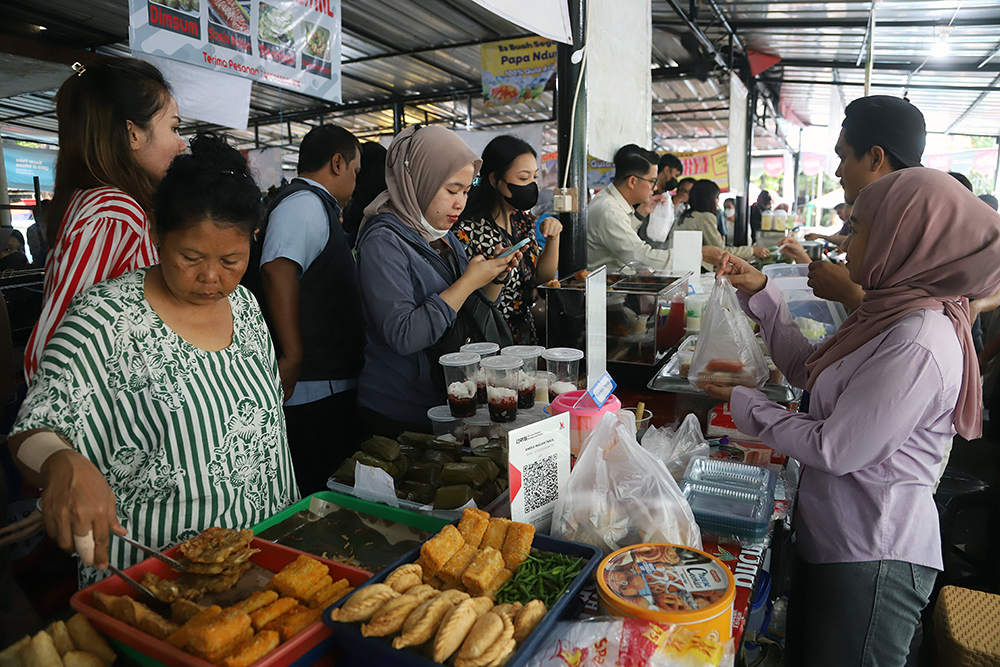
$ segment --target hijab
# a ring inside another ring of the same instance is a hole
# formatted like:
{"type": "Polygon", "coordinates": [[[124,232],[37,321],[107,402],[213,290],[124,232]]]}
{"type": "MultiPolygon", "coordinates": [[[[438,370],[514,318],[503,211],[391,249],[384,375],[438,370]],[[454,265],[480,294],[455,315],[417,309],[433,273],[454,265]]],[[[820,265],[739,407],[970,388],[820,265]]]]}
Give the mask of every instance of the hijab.
{"type": "Polygon", "coordinates": [[[403,130],[394,139],[388,150],[386,161],[386,188],[364,211],[366,220],[380,213],[390,213],[417,232],[430,243],[439,237],[429,227],[423,215],[438,192],[451,176],[470,163],[474,164],[477,173],[482,162],[457,134],[445,127],[413,125],[403,130]]]}
{"type": "Polygon", "coordinates": [[[964,357],[963,377],[954,419],[958,433],[969,440],[982,435],[981,377],[971,332],[969,300],[994,294],[1000,286],[1000,217],[947,173],[920,167],[900,170],[881,178],[862,189],[854,206],[854,216],[869,226],[870,234],[861,264],[861,285],[866,293],[860,307],[844,323],[839,330],[808,358],[806,365],[809,375],[806,389],[810,389],[823,369],[867,343],[904,316],[921,309],[943,310],[953,323],[964,357]]]}

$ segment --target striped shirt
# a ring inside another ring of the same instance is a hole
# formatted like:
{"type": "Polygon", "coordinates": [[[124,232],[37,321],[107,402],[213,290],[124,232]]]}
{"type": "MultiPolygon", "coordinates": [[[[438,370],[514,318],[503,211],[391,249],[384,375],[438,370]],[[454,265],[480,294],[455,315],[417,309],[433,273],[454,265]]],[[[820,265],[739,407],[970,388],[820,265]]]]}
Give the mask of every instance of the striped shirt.
{"type": "Polygon", "coordinates": [[[158,264],[158,254],[150,236],[150,226],[144,211],[134,199],[124,191],[111,187],[75,191],[62,220],[58,241],[47,258],[42,311],[29,339],[25,352],[25,379],[30,383],[36,371],[42,352],[62,318],[72,298],[88,287],[100,281],[119,276],[128,271],[158,264]]]}
{"type": "MultiPolygon", "coordinates": [[[[221,352],[202,351],[180,337],[161,320],[144,297],[145,268],[93,286],[74,298],[46,348],[12,433],[43,428],[57,432],[96,465],[107,478],[117,500],[118,518],[131,537],[156,549],[165,549],[209,527],[247,528],[282,510],[298,498],[285,432],[281,389],[275,353],[260,310],[251,293],[241,286],[228,297],[233,315],[233,343],[221,352]]],[[[124,541],[111,538],[110,563],[124,569],[144,557],[124,541]]],[[[94,568],[81,568],[80,585],[86,586],[103,576],[94,568]]]]}

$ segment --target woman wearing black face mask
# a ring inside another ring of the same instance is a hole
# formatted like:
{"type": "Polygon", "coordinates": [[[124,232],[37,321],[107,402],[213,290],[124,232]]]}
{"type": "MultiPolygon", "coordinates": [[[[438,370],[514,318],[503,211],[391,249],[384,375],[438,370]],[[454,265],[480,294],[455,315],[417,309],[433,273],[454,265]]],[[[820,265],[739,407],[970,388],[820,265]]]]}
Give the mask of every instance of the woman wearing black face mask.
{"type": "Polygon", "coordinates": [[[498,278],[503,284],[498,304],[506,319],[516,341],[521,344],[536,344],[537,335],[530,311],[532,303],[534,286],[555,278],[558,265],[559,239],[562,227],[555,217],[547,217],[542,222],[540,231],[546,240],[544,251],[540,252],[536,242],[534,224],[526,212],[536,205],[538,194],[538,161],[534,149],[522,140],[510,135],[502,135],[492,140],[484,150],[478,183],[470,193],[467,205],[453,231],[466,246],[469,257],[484,253],[488,256],[498,244],[507,247],[527,238],[532,240],[524,247],[522,261],[504,277],[498,278]]]}

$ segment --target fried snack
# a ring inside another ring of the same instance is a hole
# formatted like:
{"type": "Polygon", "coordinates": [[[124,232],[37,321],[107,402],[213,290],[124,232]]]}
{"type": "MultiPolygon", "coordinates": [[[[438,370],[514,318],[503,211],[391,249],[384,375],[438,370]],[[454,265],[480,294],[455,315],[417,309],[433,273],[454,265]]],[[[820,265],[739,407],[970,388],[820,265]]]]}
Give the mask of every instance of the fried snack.
{"type": "Polygon", "coordinates": [[[148,589],[158,599],[162,602],[169,604],[181,599],[192,599],[200,597],[202,594],[200,590],[192,588],[176,581],[163,579],[150,572],[146,572],[139,582],[148,589]]]}
{"type": "Polygon", "coordinates": [[[504,541],[510,525],[512,523],[510,519],[502,518],[491,518],[479,546],[482,548],[491,547],[499,551],[502,551],[504,541]]]}
{"type": "Polygon", "coordinates": [[[166,638],[166,642],[174,647],[183,649],[187,647],[190,641],[190,633],[213,620],[217,616],[223,612],[222,608],[216,605],[212,605],[199,612],[186,623],[176,632],[166,638]]]}
{"type": "Polygon", "coordinates": [[[111,609],[112,616],[118,620],[137,628],[142,618],[149,614],[154,613],[147,606],[128,596],[118,596],[112,604],[111,609]]]}
{"type": "Polygon", "coordinates": [[[425,583],[439,590],[443,588],[444,583],[440,577],[435,576],[425,583]]]}
{"type": "Polygon", "coordinates": [[[214,651],[207,653],[199,651],[190,646],[187,650],[192,654],[202,659],[216,664],[220,663],[222,659],[240,649],[242,645],[248,641],[254,636],[254,632],[251,627],[247,627],[233,639],[227,642],[218,649],[214,651]]]}
{"type": "Polygon", "coordinates": [[[247,667],[258,660],[272,650],[277,647],[280,642],[279,633],[271,631],[265,631],[255,636],[241,647],[238,651],[222,660],[222,666],[227,667],[247,667]]]}
{"type": "Polygon", "coordinates": [[[513,577],[513,573],[507,569],[503,569],[493,579],[482,592],[483,595],[492,599],[495,599],[500,589],[509,579],[513,577]]]}
{"type": "Polygon", "coordinates": [[[112,606],[117,596],[112,596],[99,591],[92,592],[91,605],[97,610],[108,615],[112,615],[112,606]]]}
{"type": "Polygon", "coordinates": [[[431,565],[420,555],[414,563],[414,564],[420,566],[422,571],[422,581],[426,584],[430,582],[430,580],[436,576],[437,570],[433,569],[431,565]]]}
{"type": "Polygon", "coordinates": [[[512,621],[513,621],[517,614],[522,608],[523,605],[519,602],[497,605],[493,607],[493,612],[499,615],[506,615],[510,617],[512,621]]]}
{"type": "Polygon", "coordinates": [[[46,631],[42,631],[31,638],[30,642],[23,647],[19,655],[21,661],[25,667],[62,667],[62,661],[51,636],[46,631]]]}
{"type": "Polygon", "coordinates": [[[271,621],[299,606],[298,601],[293,598],[288,597],[284,597],[266,606],[258,609],[250,614],[251,626],[258,632],[271,621]]]}
{"type": "Polygon", "coordinates": [[[22,667],[22,663],[19,656],[22,649],[31,643],[31,636],[27,635],[20,640],[12,644],[0,652],[0,667],[22,667]]]}
{"type": "Polygon", "coordinates": [[[454,556],[445,563],[439,571],[438,575],[445,584],[452,582],[459,582],[462,575],[478,554],[479,550],[474,546],[465,544],[458,550],[454,556]]]}
{"type": "Polygon", "coordinates": [[[536,599],[531,601],[520,610],[514,619],[514,638],[518,645],[522,644],[544,617],[547,612],[546,605],[540,600],[536,599]]]}
{"type": "Polygon", "coordinates": [[[171,605],[171,620],[176,623],[183,624],[187,622],[206,607],[189,600],[178,600],[171,605]]]}
{"type": "Polygon", "coordinates": [[[487,663],[486,667],[500,667],[506,663],[509,658],[514,652],[516,650],[517,644],[515,640],[511,638],[504,644],[500,648],[496,653],[496,657],[491,662],[487,663]]]}
{"type": "Polygon", "coordinates": [[[196,563],[223,563],[233,554],[248,547],[254,535],[253,531],[248,529],[242,530],[225,529],[217,527],[210,527],[197,536],[179,545],[180,552],[189,560],[196,563]]]}
{"type": "Polygon", "coordinates": [[[421,556],[426,564],[431,568],[435,575],[455,554],[466,542],[455,526],[448,524],[438,534],[424,543],[421,547],[421,556]]]}
{"type": "Polygon", "coordinates": [[[216,574],[231,573],[238,565],[242,564],[248,560],[255,554],[260,552],[260,549],[248,548],[244,548],[230,554],[224,561],[212,563],[202,563],[190,561],[185,564],[189,572],[200,574],[216,574]]]}
{"type": "Polygon", "coordinates": [[[106,665],[111,665],[116,660],[117,656],[103,636],[98,633],[84,614],[77,613],[66,622],[66,626],[77,649],[89,652],[98,655],[106,665]]]}
{"type": "Polygon", "coordinates": [[[487,548],[480,551],[465,570],[461,578],[462,582],[471,595],[482,596],[484,592],[504,568],[504,560],[500,552],[491,548],[487,548]]]}
{"type": "Polygon", "coordinates": [[[306,602],[309,607],[315,609],[320,608],[324,608],[335,602],[345,595],[351,590],[347,579],[343,579],[331,583],[331,585],[319,591],[306,602]]]}
{"type": "Polygon", "coordinates": [[[276,574],[267,586],[277,591],[284,597],[302,598],[320,579],[329,574],[328,567],[315,559],[303,554],[276,574]]]}
{"type": "Polygon", "coordinates": [[[78,651],[74,650],[66,653],[62,658],[64,667],[104,667],[104,662],[98,655],[85,651],[78,651]]]}
{"type": "Polygon", "coordinates": [[[478,618],[463,641],[456,660],[457,665],[459,660],[465,661],[477,660],[485,653],[501,638],[504,628],[504,617],[491,611],[478,618]]]}
{"type": "Polygon", "coordinates": [[[276,591],[269,590],[255,592],[248,598],[230,607],[230,609],[239,610],[251,615],[251,619],[253,619],[253,613],[270,605],[278,600],[280,596],[276,591]]]}
{"type": "Polygon", "coordinates": [[[421,584],[412,588],[407,591],[406,596],[415,597],[419,598],[422,603],[438,595],[441,591],[425,584],[421,584]]]}
{"type": "Polygon", "coordinates": [[[305,601],[309,599],[318,592],[333,584],[332,576],[328,575],[323,576],[308,589],[303,595],[299,597],[300,600],[305,601]]]}
{"type": "Polygon", "coordinates": [[[364,637],[376,636],[381,637],[390,635],[399,631],[410,614],[426,601],[417,596],[403,595],[385,603],[371,619],[370,622],[361,626],[361,632],[364,637]]]}
{"type": "Polygon", "coordinates": [[[478,548],[489,525],[490,516],[487,512],[477,509],[469,507],[464,510],[460,521],[458,525],[458,530],[467,544],[473,547],[478,548]]]}
{"type": "Polygon", "coordinates": [[[207,623],[189,631],[189,643],[195,649],[204,653],[211,653],[219,651],[223,646],[233,640],[251,626],[251,619],[249,615],[242,611],[230,609],[225,611],[213,618],[207,623]]]}
{"type": "MultiPolygon", "coordinates": [[[[469,654],[465,653],[466,647],[464,643],[458,657],[455,662],[455,667],[486,667],[496,661],[498,665],[506,655],[513,651],[515,643],[513,639],[514,627],[509,615],[500,616],[502,625],[501,630],[490,645],[484,642],[496,625],[493,621],[487,629],[490,633],[483,633],[478,642],[473,642],[470,646],[469,654]],[[471,655],[481,646],[486,647],[477,655],[471,655]]],[[[475,625],[466,640],[472,639],[476,629],[475,625]]],[[[493,613],[487,613],[483,618],[490,617],[493,613]]]]}
{"type": "Polygon", "coordinates": [[[409,589],[421,584],[423,577],[422,567],[415,563],[400,566],[387,576],[384,583],[400,594],[406,593],[409,589]]]}
{"type": "Polygon", "coordinates": [[[238,566],[231,574],[209,575],[203,575],[191,574],[185,575],[183,581],[188,588],[204,593],[209,592],[220,593],[230,590],[249,569],[253,565],[250,561],[238,566]]]}
{"type": "Polygon", "coordinates": [[[442,663],[450,657],[459,648],[478,618],[488,612],[493,607],[493,602],[489,598],[479,597],[463,601],[453,607],[442,620],[435,638],[432,657],[435,662],[442,663]]]}
{"type": "MultiPolygon", "coordinates": [[[[448,597],[448,593],[442,593],[417,607],[411,614],[417,616],[408,629],[404,628],[403,634],[393,640],[393,648],[400,649],[410,646],[417,646],[429,640],[435,633],[444,616],[456,603],[448,597]]],[[[407,617],[407,623],[411,619],[407,617]]]]}
{"type": "Polygon", "coordinates": [[[321,609],[310,610],[300,607],[278,619],[277,630],[282,641],[287,641],[319,619],[322,613],[321,609]]]}
{"type": "Polygon", "coordinates": [[[178,624],[171,621],[150,610],[140,618],[137,627],[138,629],[158,639],[163,640],[177,631],[180,627],[178,624]]]}
{"type": "Polygon", "coordinates": [[[515,573],[519,567],[530,554],[531,547],[534,537],[535,529],[533,525],[513,521],[507,532],[502,551],[502,555],[507,568],[515,573]]]}
{"type": "Polygon", "coordinates": [[[366,621],[372,617],[383,604],[400,595],[385,584],[374,584],[356,591],[342,607],[331,612],[331,620],[349,623],[349,622],[366,621]]]}
{"type": "Polygon", "coordinates": [[[440,590],[445,591],[456,591],[467,592],[463,584],[458,580],[450,580],[443,582],[440,590]]]}
{"type": "Polygon", "coordinates": [[[66,653],[75,650],[75,646],[64,622],[62,621],[56,621],[47,628],[47,631],[51,637],[60,657],[64,657],[66,653]]]}

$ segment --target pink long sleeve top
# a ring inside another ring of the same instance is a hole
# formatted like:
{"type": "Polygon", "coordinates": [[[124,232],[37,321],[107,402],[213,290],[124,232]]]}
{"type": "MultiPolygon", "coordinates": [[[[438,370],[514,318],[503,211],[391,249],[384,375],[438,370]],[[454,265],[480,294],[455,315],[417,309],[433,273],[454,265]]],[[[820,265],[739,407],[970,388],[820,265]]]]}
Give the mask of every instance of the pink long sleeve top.
{"type": "MultiPolygon", "coordinates": [[[[901,318],[865,345],[822,371],[812,389],[808,413],[790,413],[755,390],[738,386],[732,394],[731,411],[738,428],[803,463],[794,525],[799,552],[809,563],[824,563],[896,560],[943,569],[938,516],[932,493],[949,439],[954,435],[953,417],[963,373],[962,352],[953,325],[943,311],[920,310],[901,318]]],[[[806,386],[805,362],[815,348],[802,335],[785,306],[780,291],[770,280],[764,290],[751,297],[739,294],[745,312],[759,324],[775,364],[795,387],[806,386]]]]}

